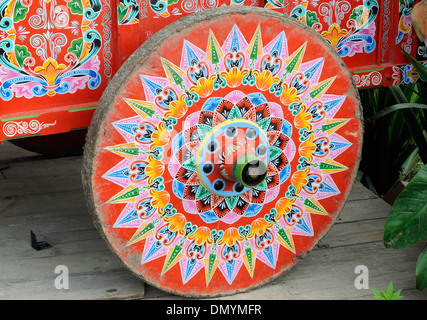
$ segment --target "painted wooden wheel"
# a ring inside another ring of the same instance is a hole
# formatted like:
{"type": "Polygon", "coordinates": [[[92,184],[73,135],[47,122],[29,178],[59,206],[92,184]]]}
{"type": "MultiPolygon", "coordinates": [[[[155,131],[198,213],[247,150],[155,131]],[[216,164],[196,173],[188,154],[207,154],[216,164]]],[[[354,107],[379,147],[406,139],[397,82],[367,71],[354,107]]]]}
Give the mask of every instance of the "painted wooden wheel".
{"type": "Polygon", "coordinates": [[[333,49],[315,32],[291,18],[265,9],[245,7],[210,10],[184,18],[168,26],[148,40],[125,64],[110,84],[100,102],[89,131],[84,160],[83,178],[89,206],[97,226],[113,250],[129,269],[145,281],[166,291],[187,296],[214,296],[231,294],[250,289],[267,282],[290,268],[315,246],[338,217],[355,179],[361,148],[362,124],[358,96],[351,75],[333,49]]]}

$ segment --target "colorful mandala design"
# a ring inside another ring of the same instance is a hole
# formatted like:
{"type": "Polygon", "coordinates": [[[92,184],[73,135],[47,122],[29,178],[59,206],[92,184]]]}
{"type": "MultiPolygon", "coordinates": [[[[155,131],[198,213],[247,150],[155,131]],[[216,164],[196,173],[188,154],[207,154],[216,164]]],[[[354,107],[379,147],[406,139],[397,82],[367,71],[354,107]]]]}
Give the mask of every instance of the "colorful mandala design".
{"type": "Polygon", "coordinates": [[[322,77],[326,58],[304,59],[311,44],[302,41],[298,48],[290,52],[285,31],[280,32],[265,46],[259,25],[251,39],[247,39],[235,23],[221,46],[211,29],[204,49],[184,39],[179,66],[166,58],[159,58],[165,76],[138,74],[141,98],[121,96],[134,116],[113,120],[112,125],[122,139],[121,143],[106,146],[107,154],[121,160],[104,172],[102,178],[117,187],[106,203],[107,207],[122,208],[114,220],[113,231],[130,230],[125,247],[138,257],[141,268],[155,262],[160,265],[160,279],[179,270],[181,287],[190,285],[203,276],[206,290],[224,279],[230,285],[257,278],[262,273],[280,269],[279,256],[285,256],[291,261],[307,249],[298,238],[311,238],[324,231],[314,219],[322,219],[329,225],[335,217],[329,216],[328,207],[336,211],[336,203],[329,207],[326,200],[342,194],[333,175],[350,180],[351,171],[344,178],[342,174],[356,163],[354,155],[343,165],[341,156],[354,145],[355,134],[342,136],[339,132],[351,123],[352,130],[361,124],[355,118],[334,118],[349,97],[329,92],[337,77],[322,77]],[[220,174],[221,160],[216,163],[207,161],[207,153],[217,154],[215,160],[238,149],[245,143],[267,164],[266,180],[254,187],[247,187],[226,179],[226,173],[220,174]],[[233,140],[232,134],[238,131],[244,135],[251,131],[258,140],[252,144],[246,140],[233,140]],[[215,139],[220,136],[226,141],[219,153],[216,145],[206,143],[207,136],[215,139]]]}

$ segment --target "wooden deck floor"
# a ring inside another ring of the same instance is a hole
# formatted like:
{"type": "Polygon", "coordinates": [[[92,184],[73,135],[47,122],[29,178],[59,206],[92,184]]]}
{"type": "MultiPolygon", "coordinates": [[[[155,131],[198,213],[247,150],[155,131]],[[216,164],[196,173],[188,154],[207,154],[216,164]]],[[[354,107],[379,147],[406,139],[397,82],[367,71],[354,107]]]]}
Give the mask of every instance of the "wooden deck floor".
{"type": "MultiPolygon", "coordinates": [[[[109,250],[95,229],[88,214],[81,185],[80,174],[82,157],[72,157],[52,159],[26,151],[6,142],[0,146],[0,299],[166,299],[177,298],[145,284],[132,275],[109,250]],[[58,275],[54,269],[59,265],[66,265],[69,271],[69,290],[59,290],[55,288],[55,280],[58,275]],[[35,251],[30,244],[30,229],[35,233],[39,241],[45,240],[53,246],[49,250],[35,251]]],[[[398,250],[383,247],[382,236],[384,224],[391,207],[362,186],[356,183],[339,219],[317,247],[285,275],[264,286],[246,293],[225,297],[220,299],[374,299],[370,289],[356,289],[354,283],[357,276],[354,269],[359,265],[367,266],[369,273],[369,288],[385,289],[391,280],[396,289],[403,289],[401,295],[406,299],[427,300],[427,291],[415,290],[415,269],[417,258],[425,243],[398,250]]]]}

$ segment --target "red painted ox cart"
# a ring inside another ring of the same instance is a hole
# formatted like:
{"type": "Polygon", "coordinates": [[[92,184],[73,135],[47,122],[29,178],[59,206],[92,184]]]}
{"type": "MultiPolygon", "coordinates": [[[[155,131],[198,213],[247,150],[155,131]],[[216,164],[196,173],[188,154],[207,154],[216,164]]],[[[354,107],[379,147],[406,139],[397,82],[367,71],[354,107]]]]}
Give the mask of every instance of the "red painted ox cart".
{"type": "Polygon", "coordinates": [[[82,175],[89,208],[95,223],[111,248],[130,270],[145,281],[170,292],[191,296],[214,296],[234,293],[261,285],[286,271],[310,251],[336,220],[354,181],[359,161],[363,128],[357,88],[394,85],[417,81],[419,76],[396,46],[422,61],[427,58],[426,44],[418,41],[411,24],[410,12],[414,1],[338,0],[253,1],[219,0],[139,1],[131,0],[0,0],[0,138],[40,152],[67,154],[79,152],[88,126],[82,175]]]}

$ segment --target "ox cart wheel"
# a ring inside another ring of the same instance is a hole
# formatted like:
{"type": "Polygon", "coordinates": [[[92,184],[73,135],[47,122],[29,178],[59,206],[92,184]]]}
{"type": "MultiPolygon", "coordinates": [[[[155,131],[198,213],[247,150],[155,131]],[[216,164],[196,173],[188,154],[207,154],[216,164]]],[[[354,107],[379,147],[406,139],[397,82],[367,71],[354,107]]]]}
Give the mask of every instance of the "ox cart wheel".
{"type": "Polygon", "coordinates": [[[166,291],[186,296],[207,297],[226,295],[248,290],[270,281],[292,267],[314,247],[337,219],[355,179],[361,148],[362,126],[358,95],[350,73],[334,50],[314,31],[286,16],[264,9],[249,7],[230,7],[206,11],[186,17],[164,28],[141,46],[120,69],[104,93],[89,129],[82,175],[89,208],[97,227],[113,251],[133,273],[148,283],[166,291]]]}

